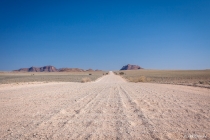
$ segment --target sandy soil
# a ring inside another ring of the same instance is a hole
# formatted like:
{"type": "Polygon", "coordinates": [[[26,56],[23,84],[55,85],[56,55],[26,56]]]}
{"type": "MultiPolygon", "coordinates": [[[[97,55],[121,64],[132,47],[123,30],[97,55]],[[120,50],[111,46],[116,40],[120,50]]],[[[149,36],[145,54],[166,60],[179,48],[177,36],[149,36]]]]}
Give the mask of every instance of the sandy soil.
{"type": "Polygon", "coordinates": [[[209,88],[210,90],[210,70],[154,70],[142,69],[140,70],[129,70],[119,71],[115,71],[115,73],[119,75],[120,74],[129,81],[132,82],[145,82],[150,83],[169,84],[178,85],[191,86],[198,87],[209,88]]]}
{"type": "Polygon", "coordinates": [[[0,86],[0,139],[89,139],[141,139],[145,140],[154,139],[210,139],[210,89],[201,88],[177,85],[141,83],[129,83],[120,77],[110,72],[109,75],[104,76],[96,81],[88,83],[40,83],[24,85],[14,85],[0,86]]]}

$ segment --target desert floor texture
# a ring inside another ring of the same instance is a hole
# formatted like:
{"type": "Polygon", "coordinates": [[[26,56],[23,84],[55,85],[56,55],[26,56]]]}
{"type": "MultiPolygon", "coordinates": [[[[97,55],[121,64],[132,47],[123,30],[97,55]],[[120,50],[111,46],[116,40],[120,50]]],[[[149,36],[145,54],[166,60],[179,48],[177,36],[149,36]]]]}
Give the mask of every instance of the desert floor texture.
{"type": "Polygon", "coordinates": [[[93,82],[85,83],[73,83],[69,82],[51,83],[41,83],[22,85],[0,85],[0,139],[60,139],[105,139],[140,139],[144,140],[163,139],[210,139],[210,89],[177,85],[144,83],[129,83],[119,76],[113,74],[113,72],[109,72],[109,75],[104,76],[93,82]]]}

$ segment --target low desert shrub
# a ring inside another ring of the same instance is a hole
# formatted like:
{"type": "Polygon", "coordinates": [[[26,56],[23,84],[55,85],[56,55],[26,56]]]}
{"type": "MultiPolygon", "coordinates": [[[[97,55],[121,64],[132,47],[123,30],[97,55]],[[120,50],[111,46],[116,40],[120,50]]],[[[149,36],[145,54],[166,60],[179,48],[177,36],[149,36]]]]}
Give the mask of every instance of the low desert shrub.
{"type": "Polygon", "coordinates": [[[141,77],[131,77],[127,79],[131,82],[139,83],[137,82],[149,82],[150,80],[150,79],[144,76],[139,76],[141,77]]]}
{"type": "Polygon", "coordinates": [[[118,74],[123,75],[124,75],[124,72],[121,72],[118,74]]]}
{"type": "Polygon", "coordinates": [[[93,75],[91,73],[88,75],[93,75]]]}
{"type": "Polygon", "coordinates": [[[90,82],[92,80],[88,77],[83,77],[85,78],[82,78],[81,82],[83,83],[90,82]]]}

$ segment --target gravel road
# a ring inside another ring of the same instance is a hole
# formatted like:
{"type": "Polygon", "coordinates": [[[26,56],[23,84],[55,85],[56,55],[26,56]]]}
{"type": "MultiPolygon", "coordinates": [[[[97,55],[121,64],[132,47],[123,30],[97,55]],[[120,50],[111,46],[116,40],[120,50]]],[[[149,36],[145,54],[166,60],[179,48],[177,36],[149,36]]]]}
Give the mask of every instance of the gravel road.
{"type": "Polygon", "coordinates": [[[113,72],[109,72],[109,74],[100,78],[94,82],[86,83],[72,83],[68,82],[52,83],[40,83],[24,85],[0,85],[0,139],[9,139],[13,140],[20,139],[78,139],[101,139],[105,140],[112,139],[140,139],[144,140],[163,139],[210,139],[210,89],[177,85],[142,83],[129,83],[119,76],[113,74],[113,72]]]}

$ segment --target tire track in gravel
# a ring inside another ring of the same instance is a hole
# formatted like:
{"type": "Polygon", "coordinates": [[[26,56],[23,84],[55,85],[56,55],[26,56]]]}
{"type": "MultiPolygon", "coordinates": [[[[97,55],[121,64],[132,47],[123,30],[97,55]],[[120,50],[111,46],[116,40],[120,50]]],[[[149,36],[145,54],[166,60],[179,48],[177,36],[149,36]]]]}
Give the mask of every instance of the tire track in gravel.
{"type": "MultiPolygon", "coordinates": [[[[153,99],[148,100],[150,101],[145,102],[147,101],[143,101],[150,106],[152,106],[152,108],[156,108],[154,107],[157,106],[161,99],[162,104],[165,104],[166,102],[171,104],[172,105],[173,105],[180,108],[185,108],[185,106],[182,106],[180,101],[178,104],[177,100],[179,99],[175,100],[174,97],[175,99],[175,95],[171,95],[170,93],[171,98],[168,97],[170,96],[165,93],[170,91],[164,91],[166,92],[160,91],[158,92],[163,92],[164,94],[164,96],[155,91],[149,90],[151,89],[139,88],[140,89],[143,91],[147,92],[149,94],[146,94],[150,96],[148,97],[153,97],[153,99]],[[154,99],[157,99],[158,97],[158,100],[156,100],[156,103],[154,99]],[[150,104],[152,103],[153,105],[150,104]]],[[[194,113],[197,113],[202,116],[206,119],[209,119],[209,115],[208,117],[207,115],[202,113],[198,113],[196,110],[192,109],[187,109],[190,111],[194,113]]],[[[134,88],[135,89],[130,89],[130,93],[134,95],[133,93],[138,93],[139,91],[134,88]]],[[[135,98],[138,98],[138,95],[135,95],[135,98]]],[[[162,107],[164,108],[163,105],[162,107]]]]}
{"type": "MultiPolygon", "coordinates": [[[[69,104],[66,105],[66,107],[62,108],[56,113],[44,122],[41,123],[37,129],[33,132],[29,134],[30,136],[36,134],[36,137],[42,136],[42,134],[40,134],[39,130],[43,130],[40,132],[44,132],[47,131],[51,126],[53,130],[54,129],[56,128],[57,129],[53,131],[53,134],[47,134],[50,135],[54,135],[56,132],[58,128],[63,127],[68,123],[69,119],[73,119],[73,118],[78,116],[82,112],[83,108],[86,108],[99,94],[99,93],[104,90],[102,89],[99,90],[98,87],[95,91],[93,90],[89,90],[92,91],[87,94],[87,95],[80,99],[79,103],[77,99],[77,101],[74,105],[73,103],[72,106],[69,104]],[[66,117],[67,115],[67,119],[66,117]]],[[[90,89],[92,89],[91,87],[90,89]]]]}
{"type": "MultiPolygon", "coordinates": [[[[196,110],[189,108],[186,109],[186,106],[181,105],[176,102],[174,102],[166,97],[161,96],[159,93],[163,93],[160,91],[158,92],[147,90],[140,88],[142,91],[141,92],[137,91],[133,91],[136,89],[134,87],[130,86],[129,90],[130,96],[134,96],[135,100],[141,105],[142,109],[146,110],[146,114],[151,118],[154,118],[155,115],[158,119],[157,120],[153,119],[152,120],[153,123],[157,122],[156,123],[157,128],[158,132],[155,133],[158,133],[166,131],[167,131],[178,134],[183,135],[187,132],[186,131],[187,128],[189,134],[190,130],[192,132],[198,132],[209,133],[209,131],[203,130],[200,126],[204,128],[208,128],[209,121],[209,117],[196,111],[196,110]],[[168,125],[170,129],[171,130],[167,130],[165,126],[163,130],[160,128],[164,125],[159,125],[163,123],[166,127],[168,125]],[[141,96],[140,92],[141,94],[143,90],[143,94],[148,93],[146,97],[145,95],[142,100],[141,96]],[[173,121],[178,117],[179,118],[179,122],[177,122],[173,121]],[[197,121],[197,124],[192,124],[192,120],[193,118],[196,123],[197,121]],[[192,119],[190,120],[187,119],[189,116],[190,115],[192,119]],[[168,110],[170,113],[164,112],[168,110]],[[166,119],[164,115],[168,117],[166,119]],[[202,119],[202,122],[198,121],[202,119]],[[164,106],[159,106],[162,104],[164,106]],[[186,128],[184,131],[183,128],[186,128]],[[181,111],[181,116],[180,114],[181,111]]],[[[178,99],[182,101],[182,98],[178,99]]]]}
{"type": "MultiPolygon", "coordinates": [[[[150,97],[155,97],[153,99],[151,99],[150,100],[146,102],[149,106],[152,106],[152,108],[155,108],[156,105],[158,105],[158,102],[160,102],[161,101],[162,102],[162,105],[166,104],[167,101],[167,106],[169,102],[170,105],[174,105],[169,107],[168,109],[174,109],[174,107],[173,106],[175,106],[175,109],[181,110],[180,109],[185,109],[186,107],[182,105],[182,103],[183,102],[182,99],[183,99],[183,96],[182,97],[179,97],[179,96],[175,96],[176,95],[170,94],[170,93],[174,93],[172,91],[170,92],[169,91],[163,92],[163,91],[159,90],[159,92],[153,91],[149,89],[146,89],[145,88],[143,89],[141,88],[141,90],[142,90],[148,93],[148,94],[150,97]],[[167,95],[167,96],[163,96],[161,94],[159,94],[159,92],[163,92],[164,93],[164,95],[167,95]],[[169,93],[169,95],[166,94],[166,92],[169,93]],[[158,100],[156,100],[156,103],[154,99],[158,99],[158,100]],[[176,98],[179,97],[179,99],[175,99],[176,98]],[[170,98],[169,95],[172,97],[170,98]],[[177,101],[180,101],[180,102],[177,102],[177,101]],[[153,105],[151,105],[151,102],[153,105]],[[154,104],[156,104],[154,105],[154,104]]],[[[204,119],[209,120],[209,116],[208,115],[206,115],[206,113],[198,112],[197,110],[191,108],[188,108],[187,110],[185,110],[186,112],[191,112],[191,113],[197,114],[198,116],[202,116],[204,119]]],[[[130,93],[137,93],[138,91],[133,91],[133,89],[130,90],[130,93]]],[[[137,95],[135,95],[135,98],[138,98],[138,96],[137,95]]],[[[162,108],[164,108],[165,109],[165,107],[163,105],[162,108]]],[[[181,92],[182,93],[182,92],[181,92]]],[[[194,103],[195,104],[195,103],[194,103]]]]}
{"type": "MultiPolygon", "coordinates": [[[[74,137],[74,135],[70,138],[75,139],[80,139],[91,138],[96,132],[99,127],[100,129],[102,125],[102,121],[101,118],[104,114],[104,107],[108,99],[107,96],[107,90],[111,90],[110,89],[108,86],[104,91],[100,93],[100,95],[91,106],[91,107],[86,108],[86,111],[80,117],[84,125],[82,126],[81,124],[82,129],[79,134],[74,137]],[[94,125],[94,127],[91,127],[91,125],[94,125]],[[94,121],[97,120],[99,121],[94,121]]],[[[80,123],[80,120],[78,120],[78,123],[80,123]]],[[[97,137],[97,136],[98,135],[94,136],[97,137]]]]}
{"type": "Polygon", "coordinates": [[[137,119],[135,120],[140,121],[141,124],[139,125],[143,125],[146,130],[144,131],[145,130],[141,130],[144,132],[138,132],[141,133],[147,133],[149,134],[149,138],[152,139],[158,139],[158,137],[156,133],[154,133],[155,128],[154,127],[150,120],[148,119],[142,110],[139,106],[138,104],[125,89],[121,87],[122,92],[126,97],[125,99],[129,100],[127,101],[127,105],[128,105],[130,109],[129,108],[130,112],[132,110],[133,113],[129,113],[131,114],[135,114],[137,118],[137,119]]]}
{"type": "MultiPolygon", "coordinates": [[[[87,123],[89,124],[84,123],[84,119],[85,120],[87,119],[87,115],[91,112],[90,111],[94,110],[95,107],[99,106],[100,102],[101,102],[101,98],[105,95],[107,95],[102,93],[107,89],[105,87],[103,90],[99,92],[95,98],[88,103],[85,107],[81,109],[77,115],[76,113],[76,116],[68,122],[68,126],[66,126],[66,128],[64,129],[66,129],[70,126],[75,128],[79,126],[80,126],[80,131],[82,131],[82,133],[86,133],[84,132],[87,131],[88,127],[92,124],[93,120],[91,120],[87,123]],[[87,126],[85,128],[85,130],[83,126],[87,126]],[[81,129],[82,128],[84,129],[81,129]]],[[[73,131],[68,133],[70,134],[68,135],[71,135],[70,139],[76,139],[81,136],[81,133],[77,133],[77,135],[75,136],[76,132],[75,134],[73,131]]],[[[95,118],[96,120],[98,116],[95,116],[95,118]]],[[[102,98],[105,99],[107,98],[102,98]]]]}
{"type": "MultiPolygon", "coordinates": [[[[26,135],[28,134],[26,133],[30,133],[37,130],[38,132],[42,126],[42,125],[46,126],[46,122],[47,124],[51,119],[56,118],[56,116],[63,112],[63,109],[64,111],[66,107],[67,108],[70,104],[69,105],[70,101],[68,104],[66,104],[59,109],[54,110],[53,113],[49,113],[52,115],[48,116],[43,116],[43,118],[41,118],[41,122],[36,122],[36,125],[34,125],[34,128],[32,127],[29,129],[24,130],[26,131],[20,132],[26,135]]],[[[34,122],[32,120],[31,122],[26,125],[30,125],[32,126],[34,122]]],[[[91,88],[87,89],[87,91],[94,91],[92,90],[94,89],[91,88]]],[[[77,90],[77,91],[80,89],[72,89],[73,93],[74,92],[77,90]]],[[[81,95],[83,96],[85,95],[81,95]]],[[[84,98],[86,97],[82,97],[84,98]]],[[[79,103],[78,101],[77,103],[79,103]]]]}
{"type": "MultiPolygon", "coordinates": [[[[61,132],[64,132],[65,134],[65,132],[71,124],[71,127],[75,128],[79,126],[77,125],[81,125],[79,124],[77,123],[79,122],[81,123],[83,121],[83,119],[81,119],[81,122],[77,120],[79,119],[77,118],[81,118],[84,117],[82,118],[86,117],[83,115],[88,115],[86,114],[90,111],[87,109],[91,109],[90,110],[99,103],[97,100],[102,94],[101,94],[104,90],[104,89],[98,93],[95,97],[95,98],[90,100],[87,104],[78,110],[76,110],[76,114],[75,112],[73,116],[70,116],[71,112],[68,112],[68,109],[63,116],[65,117],[67,116],[65,124],[63,125],[61,129],[57,130],[57,132],[50,136],[51,138],[56,139],[66,139],[58,134],[61,132]],[[73,124],[76,122],[77,124],[73,124]]],[[[69,135],[74,135],[72,134],[76,131],[75,129],[70,132],[68,132],[68,140],[70,137],[69,135]]],[[[59,118],[60,120],[64,120],[61,118],[61,119],[59,118]]]]}

